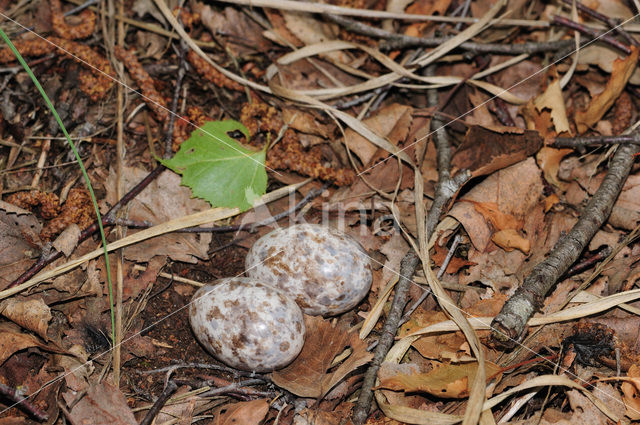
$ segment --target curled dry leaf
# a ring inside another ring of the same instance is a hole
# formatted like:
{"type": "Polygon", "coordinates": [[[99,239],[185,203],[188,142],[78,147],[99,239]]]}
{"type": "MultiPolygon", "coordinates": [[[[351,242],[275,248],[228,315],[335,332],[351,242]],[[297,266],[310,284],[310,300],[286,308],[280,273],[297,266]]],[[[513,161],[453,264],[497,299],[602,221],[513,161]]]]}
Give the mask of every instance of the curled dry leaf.
{"type": "Polygon", "coordinates": [[[0,303],[0,314],[19,325],[23,328],[34,332],[45,340],[48,340],[47,333],[49,321],[51,320],[52,316],[49,308],[42,299],[38,298],[31,299],[11,298],[0,303]]]}
{"type": "MultiPolygon", "coordinates": [[[[475,248],[482,252],[487,248],[491,241],[492,230],[489,225],[489,221],[474,206],[481,203],[485,210],[493,202],[501,214],[510,215],[517,219],[526,218],[539,203],[543,188],[539,170],[532,157],[494,173],[478,184],[460,199],[472,202],[457,202],[451,210],[449,214],[461,223],[470,237],[475,248]]],[[[504,224],[502,218],[495,222],[504,224]]],[[[491,215],[489,210],[484,213],[491,215]]],[[[518,229],[522,227],[511,227],[518,229]]]]}
{"type": "Polygon", "coordinates": [[[368,363],[374,355],[366,351],[367,344],[359,338],[357,332],[348,333],[348,325],[342,322],[333,327],[330,321],[317,317],[305,316],[306,334],[306,340],[300,355],[288,366],[271,374],[272,379],[275,384],[301,397],[322,397],[347,375],[358,367],[368,363]],[[349,346],[352,353],[336,368],[330,372],[333,360],[349,346]]]}
{"type": "Polygon", "coordinates": [[[8,358],[16,352],[31,347],[37,347],[50,352],[64,353],[65,351],[51,345],[47,345],[40,342],[36,336],[27,333],[11,322],[0,323],[0,365],[5,362],[8,358]]]}
{"type": "Polygon", "coordinates": [[[640,50],[632,45],[632,52],[625,60],[617,59],[613,62],[611,76],[603,92],[593,98],[585,111],[577,111],[575,115],[575,120],[577,127],[579,133],[584,133],[591,126],[598,122],[621,94],[636,68],[640,50]]]}
{"type": "Polygon", "coordinates": [[[538,164],[543,171],[546,181],[557,187],[562,188],[565,186],[558,178],[558,172],[560,163],[564,157],[574,151],[571,149],[558,149],[547,147],[543,147],[536,156],[538,164]]]}
{"type": "Polygon", "coordinates": [[[525,254],[529,253],[531,246],[530,241],[524,238],[514,229],[505,229],[497,232],[493,234],[491,240],[497,245],[506,251],[510,251],[517,249],[521,251],[525,254]]]}
{"type": "MultiPolygon", "coordinates": [[[[472,362],[461,364],[444,364],[426,373],[404,374],[398,374],[394,376],[381,379],[379,388],[408,392],[425,392],[437,397],[448,398],[466,398],[469,394],[468,382],[473,382],[478,366],[478,362],[472,362]]],[[[485,363],[487,382],[501,373],[501,368],[497,364],[487,361],[485,363]]]]}
{"type": "MultiPolygon", "coordinates": [[[[556,133],[570,132],[570,128],[566,112],[566,110],[559,79],[557,73],[554,68],[551,74],[553,79],[544,92],[533,100],[533,104],[538,112],[542,112],[545,108],[550,111],[551,117],[556,133]]],[[[542,132],[544,129],[537,129],[542,132]]]]}

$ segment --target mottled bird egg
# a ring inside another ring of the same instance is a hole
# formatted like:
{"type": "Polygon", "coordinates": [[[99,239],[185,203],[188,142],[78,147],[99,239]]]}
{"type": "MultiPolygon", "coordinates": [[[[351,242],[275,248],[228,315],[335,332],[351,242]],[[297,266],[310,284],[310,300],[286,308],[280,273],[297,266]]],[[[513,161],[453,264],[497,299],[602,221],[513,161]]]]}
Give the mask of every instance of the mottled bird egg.
{"type": "Polygon", "coordinates": [[[246,258],[246,274],[250,277],[276,287],[295,300],[306,314],[326,316],[340,314],[353,308],[365,297],[371,287],[372,275],[369,257],[358,242],[342,232],[318,224],[300,224],[285,228],[280,228],[263,236],[251,247],[246,258]]]}
{"type": "Polygon", "coordinates": [[[192,328],[197,338],[212,355],[222,362],[234,368],[248,371],[263,372],[271,371],[285,366],[295,359],[303,347],[305,330],[303,315],[298,305],[291,299],[276,289],[250,278],[225,278],[198,288],[189,307],[189,315],[192,328]]]}

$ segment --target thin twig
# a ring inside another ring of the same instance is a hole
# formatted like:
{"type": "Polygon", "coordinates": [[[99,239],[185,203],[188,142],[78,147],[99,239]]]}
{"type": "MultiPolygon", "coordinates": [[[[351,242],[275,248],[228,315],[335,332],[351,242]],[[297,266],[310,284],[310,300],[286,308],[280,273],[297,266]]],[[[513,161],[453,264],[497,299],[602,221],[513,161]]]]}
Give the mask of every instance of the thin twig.
{"type": "Polygon", "coordinates": [[[159,413],[171,396],[178,388],[176,384],[173,380],[169,380],[166,384],[161,394],[147,413],[143,419],[140,423],[140,425],[150,425],[155,418],[159,413]]]}
{"type": "Polygon", "coordinates": [[[572,148],[577,149],[589,147],[618,144],[633,144],[640,145],[640,134],[632,134],[630,135],[604,136],[582,136],[567,138],[555,138],[552,143],[552,147],[565,148],[572,148]]]}
{"type": "MultiPolygon", "coordinates": [[[[343,16],[325,14],[325,18],[341,26],[347,30],[363,35],[375,38],[383,39],[386,41],[379,45],[380,50],[391,50],[402,49],[410,47],[435,47],[441,45],[452,37],[436,37],[430,38],[416,37],[392,33],[343,16]]],[[[559,40],[561,41],[541,42],[531,42],[508,44],[479,43],[468,41],[462,43],[457,47],[477,54],[484,53],[490,53],[516,55],[526,53],[531,54],[551,51],[555,51],[563,49],[574,44],[574,40],[559,40]]]]}
{"type": "MultiPolygon", "coordinates": [[[[608,17],[593,9],[583,4],[582,2],[575,0],[575,3],[578,10],[588,15],[593,18],[602,22],[606,24],[617,33],[624,37],[629,45],[638,45],[638,42],[632,37],[620,26],[621,20],[608,17]]],[[[574,0],[563,0],[564,3],[570,6],[572,5],[574,0]]]]}
{"type": "Polygon", "coordinates": [[[606,43],[615,48],[616,48],[629,55],[631,52],[630,48],[613,37],[606,33],[576,22],[564,17],[555,14],[552,22],[557,25],[561,25],[577,31],[595,39],[596,38],[600,41],[606,43]]]}
{"type": "MultiPolygon", "coordinates": [[[[152,171],[117,202],[102,218],[102,222],[103,226],[110,226],[115,224],[116,220],[115,214],[120,208],[128,203],[153,181],[160,173],[166,169],[163,165],[159,165],[152,171]]],[[[40,258],[32,266],[16,279],[7,286],[7,289],[20,285],[30,279],[45,267],[57,259],[62,257],[63,253],[61,251],[51,250],[52,251],[43,252],[40,258]]],[[[96,222],[82,231],[78,241],[78,244],[90,237],[98,230],[98,224],[96,222]]]]}
{"type": "Polygon", "coordinates": [[[0,383],[0,395],[14,403],[15,403],[15,406],[21,409],[39,421],[43,422],[48,420],[48,416],[46,412],[44,412],[32,404],[28,401],[13,388],[2,383],[0,383]]]}
{"type": "Polygon", "coordinates": [[[582,215],[567,235],[561,238],[545,260],[535,266],[515,293],[505,304],[492,323],[494,340],[500,345],[507,347],[511,347],[521,338],[527,322],[532,315],[543,305],[544,298],[557,281],[577,259],[593,236],[609,216],[616,200],[629,174],[634,161],[634,154],[638,148],[634,145],[619,145],[611,160],[608,171],[600,186],[585,208],[582,215]]]}
{"type": "Polygon", "coordinates": [[[182,87],[182,82],[186,72],[186,63],[185,58],[187,50],[182,41],[180,44],[179,42],[178,52],[179,60],[178,69],[171,106],[171,111],[165,135],[165,144],[164,159],[169,159],[172,155],[173,137],[175,120],[177,115],[178,104],[180,96],[180,92],[182,87]]]}
{"type": "Polygon", "coordinates": [[[400,319],[407,302],[408,289],[414,272],[419,263],[419,258],[412,250],[402,260],[399,272],[399,280],[395,287],[395,292],[391,307],[380,335],[373,359],[365,374],[358,401],[354,409],[352,418],[355,425],[362,425],[367,419],[373,396],[373,388],[377,375],[379,369],[394,341],[400,319]]]}
{"type": "Polygon", "coordinates": [[[218,233],[237,232],[245,230],[251,233],[255,233],[256,229],[276,222],[283,218],[287,217],[299,210],[325,191],[330,184],[326,183],[319,189],[313,189],[308,192],[306,196],[295,205],[287,210],[266,219],[258,222],[235,225],[208,227],[194,227],[181,230],[180,232],[194,233],[218,233]]]}

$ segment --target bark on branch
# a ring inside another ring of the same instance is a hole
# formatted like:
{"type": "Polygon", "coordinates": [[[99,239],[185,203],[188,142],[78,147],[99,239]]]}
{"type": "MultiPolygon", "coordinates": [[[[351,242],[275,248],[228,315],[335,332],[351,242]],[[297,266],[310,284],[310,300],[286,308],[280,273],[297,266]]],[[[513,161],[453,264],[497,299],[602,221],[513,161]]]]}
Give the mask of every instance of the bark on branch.
{"type": "Polygon", "coordinates": [[[582,215],[567,235],[561,238],[545,260],[537,265],[525,279],[521,286],[507,302],[492,323],[492,336],[498,344],[507,348],[512,348],[520,338],[530,317],[543,305],[544,298],[557,281],[579,257],[586,246],[611,213],[614,204],[630,172],[638,145],[619,145],[609,165],[609,169],[602,183],[585,208],[582,215]]]}

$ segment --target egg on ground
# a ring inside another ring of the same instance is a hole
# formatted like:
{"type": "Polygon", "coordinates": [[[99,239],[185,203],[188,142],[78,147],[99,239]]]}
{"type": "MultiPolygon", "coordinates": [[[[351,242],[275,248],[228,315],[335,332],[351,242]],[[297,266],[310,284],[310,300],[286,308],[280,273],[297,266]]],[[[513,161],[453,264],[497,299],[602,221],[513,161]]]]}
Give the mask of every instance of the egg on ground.
{"type": "Polygon", "coordinates": [[[371,286],[372,274],[369,258],[362,246],[353,238],[337,230],[315,224],[300,224],[285,228],[279,228],[263,236],[251,247],[246,258],[246,273],[249,277],[276,287],[295,300],[306,314],[328,316],[342,313],[355,307],[367,294],[371,286]]]}
{"type": "Polygon", "coordinates": [[[245,278],[225,278],[201,287],[196,292],[189,307],[190,322],[196,337],[211,354],[226,365],[239,369],[258,372],[266,372],[281,368],[292,362],[300,352],[304,343],[305,326],[302,313],[298,305],[291,299],[276,289],[253,279],[245,278]]]}

